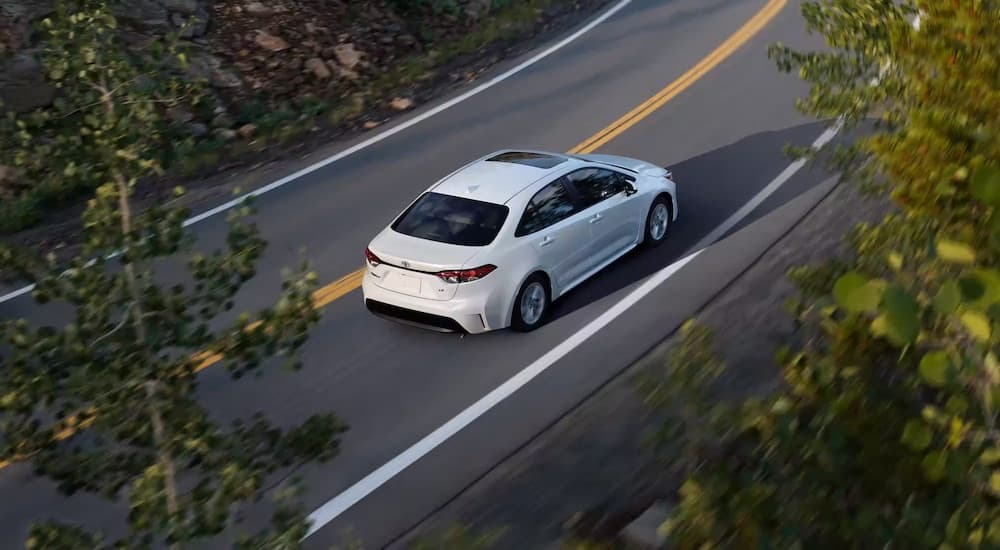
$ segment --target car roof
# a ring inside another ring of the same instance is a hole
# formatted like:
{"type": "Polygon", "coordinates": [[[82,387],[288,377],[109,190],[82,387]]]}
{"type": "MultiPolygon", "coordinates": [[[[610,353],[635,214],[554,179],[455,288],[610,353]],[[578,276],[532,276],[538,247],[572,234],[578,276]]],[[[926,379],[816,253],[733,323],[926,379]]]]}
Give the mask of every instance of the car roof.
{"type": "Polygon", "coordinates": [[[555,174],[564,172],[566,168],[586,164],[579,159],[562,154],[531,150],[513,150],[509,149],[494,152],[468,164],[443,179],[430,189],[433,192],[498,204],[504,204],[526,188],[542,179],[555,174]]]}

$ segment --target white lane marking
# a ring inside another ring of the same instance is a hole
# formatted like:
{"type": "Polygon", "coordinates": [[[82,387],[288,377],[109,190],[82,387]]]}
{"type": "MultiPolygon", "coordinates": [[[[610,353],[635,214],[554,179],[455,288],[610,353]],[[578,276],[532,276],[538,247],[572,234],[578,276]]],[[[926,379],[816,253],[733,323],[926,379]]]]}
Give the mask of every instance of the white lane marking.
{"type": "MultiPolygon", "coordinates": [[[[578,39],[630,4],[633,0],[621,0],[595,19],[562,40],[512,68],[470,90],[412,118],[379,133],[357,144],[253,191],[247,193],[192,217],[184,221],[183,226],[187,227],[235,207],[248,197],[256,197],[277,189],[302,177],[345,158],[382,141],[448,109],[512,77],[578,39]]],[[[32,291],[36,285],[32,284],[0,296],[0,303],[6,302],[32,291]]]]}
{"type": "MultiPolygon", "coordinates": [[[[709,237],[716,238],[725,234],[777,190],[805,165],[805,159],[799,159],[791,164],[766,186],[694,247],[693,252],[650,276],[641,284],[606,311],[561,343],[438,428],[341,493],[332,498],[310,514],[307,518],[311,524],[306,537],[315,533],[397,475],[439,446],[538,376],[641,300],[704,251],[706,246],[715,242],[709,237]]],[[[842,128],[842,122],[838,119],[837,123],[823,132],[811,146],[817,150],[830,142],[842,128]]]]}

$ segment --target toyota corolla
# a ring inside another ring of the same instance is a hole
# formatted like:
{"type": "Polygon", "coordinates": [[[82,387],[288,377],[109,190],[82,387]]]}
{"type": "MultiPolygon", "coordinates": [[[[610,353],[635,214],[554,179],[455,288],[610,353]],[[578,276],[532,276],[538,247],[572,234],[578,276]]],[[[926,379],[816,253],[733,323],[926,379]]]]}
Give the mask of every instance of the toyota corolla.
{"type": "Polygon", "coordinates": [[[505,150],[475,160],[432,185],[368,244],[362,288],[367,309],[380,316],[435,330],[477,333],[510,327],[521,332],[541,327],[550,311],[552,302],[638,246],[657,246],[666,239],[679,212],[672,172],[655,164],[625,157],[595,154],[573,155],[534,151],[505,150]]]}

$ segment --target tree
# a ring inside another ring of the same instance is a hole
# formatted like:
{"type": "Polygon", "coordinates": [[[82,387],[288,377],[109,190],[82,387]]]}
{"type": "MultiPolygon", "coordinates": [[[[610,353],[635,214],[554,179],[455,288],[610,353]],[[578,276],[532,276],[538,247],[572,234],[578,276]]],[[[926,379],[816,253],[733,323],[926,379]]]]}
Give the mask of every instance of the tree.
{"type": "Polygon", "coordinates": [[[887,191],[897,207],[881,224],[860,226],[851,237],[857,258],[846,265],[831,264],[832,277],[817,269],[798,271],[797,279],[810,282],[801,317],[810,340],[801,348],[780,354],[786,385],[778,395],[746,402],[732,422],[740,431],[728,444],[728,454],[685,481],[677,511],[667,526],[677,547],[818,547],[979,548],[1000,546],[1000,435],[997,412],[1000,407],[1000,268],[1000,238],[1000,3],[989,0],[934,1],[826,0],[802,6],[808,28],[825,36],[830,51],[802,53],[778,45],[770,51],[783,71],[795,70],[813,86],[800,108],[821,118],[844,114],[849,125],[877,115],[882,123],[838,158],[840,166],[887,191]],[[919,32],[909,21],[919,11],[919,32]]]}
{"type": "MultiPolygon", "coordinates": [[[[33,295],[38,303],[59,302],[71,308],[71,319],[63,326],[34,326],[22,319],[2,322],[5,356],[0,373],[0,459],[32,461],[38,473],[53,478],[64,492],[87,491],[117,499],[124,491],[129,503],[129,534],[115,543],[102,534],[54,522],[33,526],[27,543],[30,548],[79,548],[172,546],[221,533],[238,522],[237,506],[255,501],[301,464],[334,457],[343,425],[332,415],[317,415],[284,432],[259,415],[226,428],[213,421],[196,398],[198,370],[217,360],[236,377],[278,363],[298,368],[300,351],[318,317],[312,296],[318,280],[306,264],[286,273],[277,304],[254,314],[230,315],[238,291],[254,274],[265,244],[249,219],[254,210],[249,202],[232,211],[226,248],[208,254],[194,253],[194,238],[183,226],[188,212],[175,200],[140,212],[133,203],[138,180],[159,171],[163,157],[167,110],[191,101],[195,89],[178,81],[167,68],[169,56],[184,58],[168,43],[150,50],[155,62],[139,60],[118,42],[115,19],[104,0],[61,2],[55,15],[42,23],[47,36],[44,60],[48,75],[61,91],[54,109],[14,120],[18,163],[44,181],[78,178],[99,184],[83,215],[84,250],[65,267],[52,259],[39,263],[7,248],[0,252],[0,264],[17,263],[38,282],[33,295]],[[186,258],[187,274],[174,280],[157,270],[186,258]]],[[[295,548],[305,533],[304,517],[285,486],[279,491],[272,529],[241,539],[242,548],[295,548]]]]}

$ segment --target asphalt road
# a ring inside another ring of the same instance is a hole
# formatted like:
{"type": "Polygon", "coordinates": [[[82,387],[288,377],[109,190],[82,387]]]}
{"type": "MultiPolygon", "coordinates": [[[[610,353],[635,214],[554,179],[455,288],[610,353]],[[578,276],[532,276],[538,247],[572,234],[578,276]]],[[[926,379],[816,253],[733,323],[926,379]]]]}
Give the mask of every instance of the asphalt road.
{"type": "MultiPolygon", "coordinates": [[[[256,379],[233,383],[221,369],[210,368],[202,374],[202,399],[221,420],[261,410],[278,423],[293,423],[317,412],[336,411],[351,427],[337,461],[304,471],[309,510],[329,500],[413,444],[599,316],[647,276],[670,264],[754,196],[790,163],[781,150],[786,143],[810,144],[825,128],[795,113],[792,102],[807,91],[794,77],[779,75],[764,53],[767,45],[779,40],[793,45],[811,45],[793,0],[760,33],[682,93],[599,150],[655,161],[674,169],[682,212],[669,244],[652,253],[631,254],[557,303],[555,320],[530,335],[501,332],[465,338],[422,331],[373,318],[364,309],[358,289],[329,304],[305,351],[306,369],[297,375],[276,370],[256,379]]],[[[324,280],[331,281],[360,268],[365,243],[420,191],[468,160],[507,146],[567,151],[663,88],[719,45],[764,6],[765,0],[638,0],[574,42],[508,80],[394,136],[261,197],[258,222],[270,246],[259,273],[240,296],[242,308],[266,305],[277,293],[281,267],[296,264],[301,246],[324,280]]],[[[348,529],[372,548],[383,546],[441,504],[639,354],[663,333],[657,315],[686,297],[652,293],[641,315],[628,312],[607,327],[622,337],[601,340],[600,349],[568,355],[513,398],[504,402],[309,538],[310,546],[329,547],[348,529]]],[[[28,466],[16,465],[0,470],[0,549],[21,547],[28,524],[44,517],[112,529],[124,518],[123,507],[89,496],[60,497],[49,482],[32,478],[28,466]]],[[[805,168],[749,215],[747,222],[779,207],[823,180],[822,172],[805,168]]],[[[0,315],[47,319],[58,314],[21,298],[0,305],[0,315]]],[[[205,246],[224,238],[224,215],[193,226],[205,246]]],[[[495,69],[497,73],[520,62],[514,60],[495,69]]],[[[707,281],[722,275],[700,272],[707,281]]]]}

